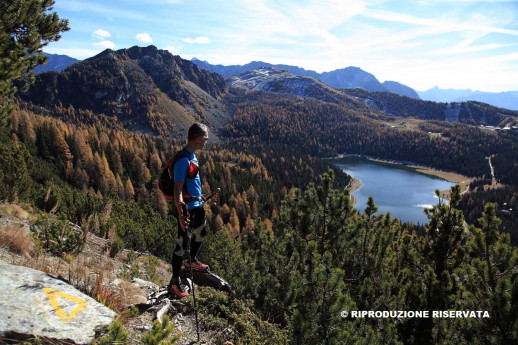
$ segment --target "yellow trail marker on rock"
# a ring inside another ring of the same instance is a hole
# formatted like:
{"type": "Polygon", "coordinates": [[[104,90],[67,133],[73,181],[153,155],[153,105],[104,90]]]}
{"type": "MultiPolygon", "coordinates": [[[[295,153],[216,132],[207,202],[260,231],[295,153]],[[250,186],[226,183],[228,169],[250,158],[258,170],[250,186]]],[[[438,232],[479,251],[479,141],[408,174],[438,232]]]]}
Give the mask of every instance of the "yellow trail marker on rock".
{"type": "Polygon", "coordinates": [[[50,288],[44,287],[43,290],[51,305],[60,319],[65,322],[76,317],[76,313],[83,311],[88,304],[87,302],[77,297],[72,296],[63,292],[50,288]],[[58,303],[57,297],[64,298],[77,304],[77,306],[69,313],[65,312],[61,307],[59,301],[58,303]]]}

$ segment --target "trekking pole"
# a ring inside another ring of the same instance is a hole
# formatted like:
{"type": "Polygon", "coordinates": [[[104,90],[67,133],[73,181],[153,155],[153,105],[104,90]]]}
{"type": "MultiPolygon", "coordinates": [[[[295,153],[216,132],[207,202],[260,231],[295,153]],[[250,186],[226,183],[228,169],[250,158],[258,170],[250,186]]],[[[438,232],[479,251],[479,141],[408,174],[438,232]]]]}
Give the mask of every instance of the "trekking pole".
{"type": "MultiPolygon", "coordinates": [[[[196,326],[197,338],[197,342],[200,342],[199,324],[198,317],[197,303],[196,302],[194,280],[192,270],[192,261],[191,248],[190,250],[191,244],[191,240],[192,234],[188,225],[186,230],[187,244],[186,252],[188,256],[189,266],[189,271],[191,283],[193,300],[195,315],[196,326]]],[[[215,192],[210,195],[209,197],[205,198],[202,197],[202,201],[203,203],[209,200],[214,197],[215,199],[218,197],[221,190],[220,188],[217,188],[215,192]]],[[[187,208],[185,204],[181,204],[182,212],[185,216],[187,213],[187,208]]]]}
{"type": "MultiPolygon", "coordinates": [[[[192,259],[190,245],[191,247],[191,240],[192,234],[190,230],[189,225],[187,225],[186,233],[187,241],[187,246],[186,251],[188,256],[189,264],[189,269],[191,284],[192,291],[195,316],[197,336],[197,342],[201,341],[200,340],[199,326],[198,317],[197,303],[196,302],[195,291],[194,280],[192,270],[192,259]]],[[[187,214],[186,205],[182,203],[182,208],[183,214],[187,214]]]]}
{"type": "Polygon", "coordinates": [[[219,189],[218,187],[215,192],[214,192],[209,196],[206,198],[202,197],[202,202],[204,203],[208,201],[209,200],[214,197],[217,200],[215,201],[216,203],[219,198],[219,195],[221,191],[220,187],[219,189]]]}

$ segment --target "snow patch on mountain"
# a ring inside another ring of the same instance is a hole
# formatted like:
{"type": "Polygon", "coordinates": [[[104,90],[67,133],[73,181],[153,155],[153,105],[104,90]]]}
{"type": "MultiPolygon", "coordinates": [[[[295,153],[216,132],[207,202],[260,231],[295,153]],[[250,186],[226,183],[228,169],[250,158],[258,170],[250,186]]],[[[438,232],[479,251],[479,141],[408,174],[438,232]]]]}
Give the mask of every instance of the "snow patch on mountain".
{"type": "Polygon", "coordinates": [[[251,90],[263,90],[267,91],[272,88],[268,85],[274,81],[278,81],[282,79],[287,78],[293,77],[294,78],[301,79],[304,77],[297,77],[285,71],[278,69],[270,67],[264,67],[254,70],[248,71],[239,75],[231,77],[227,79],[227,83],[232,87],[244,87],[251,90]]]}
{"type": "Polygon", "coordinates": [[[328,86],[322,82],[312,77],[295,75],[287,71],[272,67],[265,67],[246,72],[239,75],[230,77],[226,81],[230,87],[242,87],[251,90],[259,90],[292,95],[304,98],[309,97],[318,99],[327,102],[337,103],[344,99],[345,95],[341,92],[328,86]]]}

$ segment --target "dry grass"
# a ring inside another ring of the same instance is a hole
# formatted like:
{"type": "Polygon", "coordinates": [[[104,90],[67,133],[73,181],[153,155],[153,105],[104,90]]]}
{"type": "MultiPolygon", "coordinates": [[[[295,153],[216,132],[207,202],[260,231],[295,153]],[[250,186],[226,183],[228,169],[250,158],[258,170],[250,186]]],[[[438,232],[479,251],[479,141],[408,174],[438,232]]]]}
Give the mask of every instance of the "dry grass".
{"type": "Polygon", "coordinates": [[[9,225],[0,230],[0,246],[5,246],[12,252],[23,255],[24,256],[30,258],[34,252],[36,247],[35,242],[31,235],[23,228],[19,226],[13,225],[9,225]]]}
{"type": "Polygon", "coordinates": [[[121,296],[123,301],[126,306],[133,305],[146,302],[146,293],[139,287],[134,284],[127,281],[122,281],[119,287],[121,296]]]}
{"type": "Polygon", "coordinates": [[[117,290],[115,290],[109,285],[103,283],[104,271],[98,271],[96,278],[95,285],[91,286],[89,290],[86,291],[89,295],[93,297],[99,302],[103,304],[113,310],[119,313],[123,310],[125,305],[121,295],[117,290]]]}
{"type": "Polygon", "coordinates": [[[68,276],[66,277],[70,284],[82,292],[88,295],[118,313],[121,313],[128,304],[126,292],[119,288],[112,286],[109,282],[114,278],[112,273],[104,270],[104,267],[99,261],[97,266],[90,266],[85,264],[92,261],[92,258],[84,255],[80,255],[68,264],[68,276]]]}
{"type": "Polygon", "coordinates": [[[35,221],[36,217],[35,215],[26,210],[21,206],[17,204],[9,204],[4,203],[0,204],[0,215],[7,215],[12,217],[16,217],[16,218],[28,220],[32,222],[35,221]]]}
{"type": "Polygon", "coordinates": [[[0,214],[5,214],[10,216],[14,216],[14,217],[27,219],[29,214],[27,211],[26,211],[20,206],[16,204],[0,204],[0,214]]]}

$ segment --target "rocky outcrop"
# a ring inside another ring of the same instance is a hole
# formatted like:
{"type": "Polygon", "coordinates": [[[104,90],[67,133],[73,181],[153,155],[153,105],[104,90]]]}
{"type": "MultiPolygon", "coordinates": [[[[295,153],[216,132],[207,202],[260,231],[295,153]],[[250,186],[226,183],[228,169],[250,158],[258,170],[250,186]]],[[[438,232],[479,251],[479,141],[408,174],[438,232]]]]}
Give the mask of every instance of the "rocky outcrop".
{"type": "Polygon", "coordinates": [[[445,110],[444,111],[444,115],[445,121],[452,122],[459,122],[459,116],[461,108],[460,104],[456,103],[451,103],[447,105],[445,110]]]}
{"type": "Polygon", "coordinates": [[[9,343],[20,339],[23,340],[35,337],[68,344],[89,344],[93,342],[98,332],[106,328],[115,319],[116,313],[63,281],[52,277],[40,271],[25,267],[13,265],[0,261],[0,311],[0,343],[9,343]]]}
{"type": "MultiPolygon", "coordinates": [[[[214,273],[209,271],[210,272],[200,272],[192,271],[193,279],[195,284],[202,286],[208,286],[218,290],[230,293],[231,289],[230,285],[225,280],[214,273]]],[[[190,277],[190,272],[187,270],[181,270],[181,276],[186,279],[190,277]]]]}

